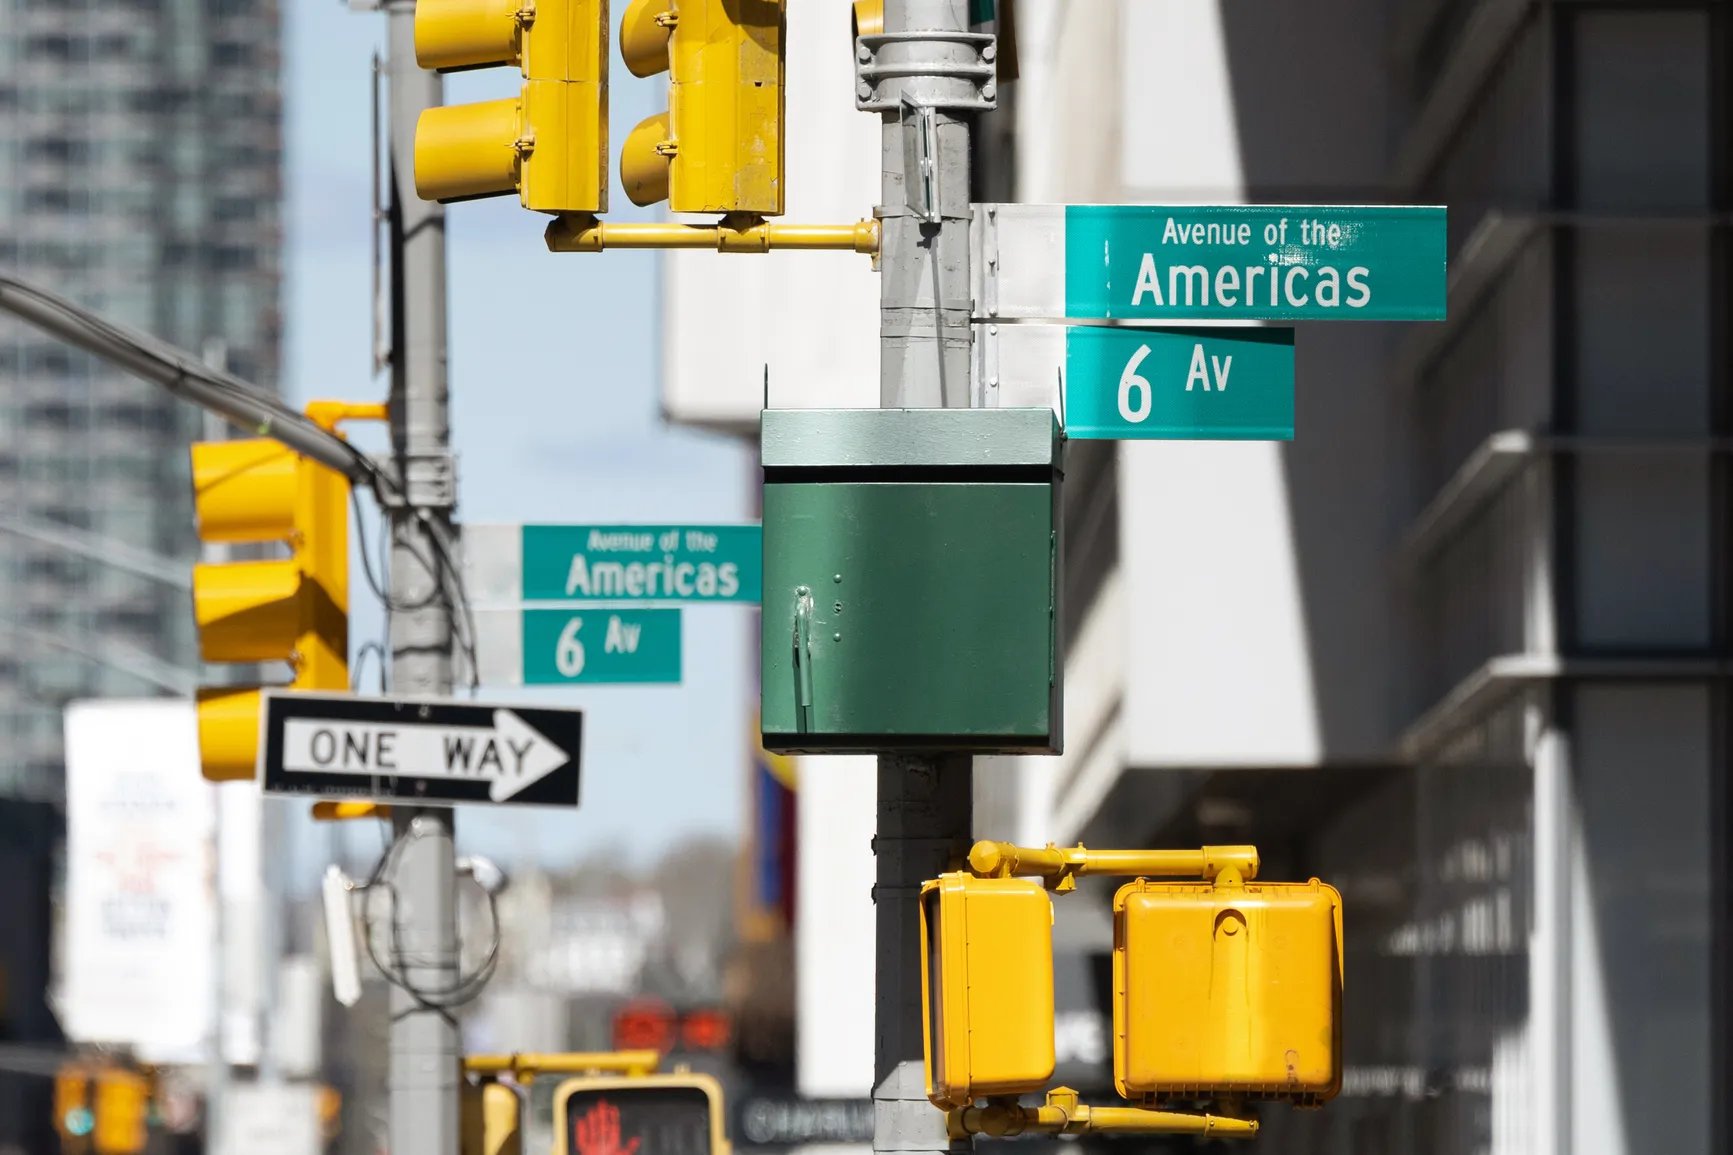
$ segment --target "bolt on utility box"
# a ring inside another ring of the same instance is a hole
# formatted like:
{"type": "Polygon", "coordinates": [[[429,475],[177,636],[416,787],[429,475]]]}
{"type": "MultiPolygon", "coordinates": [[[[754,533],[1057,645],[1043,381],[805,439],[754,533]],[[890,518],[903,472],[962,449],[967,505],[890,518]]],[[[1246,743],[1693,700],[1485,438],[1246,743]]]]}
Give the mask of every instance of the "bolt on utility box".
{"type": "Polygon", "coordinates": [[[819,753],[895,750],[968,750],[983,753],[1058,753],[1061,749],[1060,536],[1063,434],[1050,408],[1019,409],[767,410],[762,415],[763,512],[762,739],[766,750],[819,753]]]}

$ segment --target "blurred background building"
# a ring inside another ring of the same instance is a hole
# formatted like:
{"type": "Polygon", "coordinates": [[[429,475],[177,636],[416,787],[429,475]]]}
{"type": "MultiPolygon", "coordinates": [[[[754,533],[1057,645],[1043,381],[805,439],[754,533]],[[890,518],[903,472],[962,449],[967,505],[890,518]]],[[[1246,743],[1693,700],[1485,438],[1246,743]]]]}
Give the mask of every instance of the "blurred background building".
{"type": "MultiPolygon", "coordinates": [[[[279,370],[282,186],[279,11],[273,0],[0,0],[0,266],[125,322],[217,359],[247,379],[274,387],[279,370]]],[[[0,858],[8,879],[0,900],[0,1043],[52,1043],[59,1035],[43,997],[49,986],[49,914],[63,791],[61,706],[75,697],[186,693],[196,672],[196,644],[185,591],[48,543],[61,530],[85,531],[103,542],[189,563],[194,553],[185,446],[201,427],[195,411],[7,318],[0,318],[0,633],[0,858]]],[[[47,1152],[53,1144],[48,1080],[0,1071],[0,1145],[47,1152]]]]}
{"type": "MultiPolygon", "coordinates": [[[[1726,23],[1716,5],[1550,5],[1517,0],[1341,0],[1287,7],[1151,0],[1017,0],[1018,79],[977,138],[974,198],[1047,202],[1445,203],[1450,207],[1450,320],[1428,326],[1300,325],[1296,440],[1290,444],[1073,442],[1066,460],[1067,735],[1063,757],[977,762],[977,834],[1107,847],[1255,841],[1269,877],[1325,876],[1343,889],[1348,915],[1345,1095],[1322,1113],[1269,1109],[1260,1146],[1274,1152],[1605,1153],[1722,1151],[1727,1140],[1726,910],[1727,352],[1725,347],[1726,23]]],[[[763,365],[774,407],[877,405],[875,283],[863,265],[772,256],[746,269],[704,253],[665,257],[665,404],[673,419],[749,431],[760,404],[763,365]]],[[[871,944],[871,762],[800,759],[800,896],[798,1049],[802,1088],[869,1088],[871,944]]],[[[846,4],[790,11],[789,210],[795,220],[845,219],[878,197],[872,120],[849,110],[846,4]]],[[[1087,887],[1057,905],[1061,1075],[1090,1091],[1105,1083],[1109,891],[1087,887]]]]}

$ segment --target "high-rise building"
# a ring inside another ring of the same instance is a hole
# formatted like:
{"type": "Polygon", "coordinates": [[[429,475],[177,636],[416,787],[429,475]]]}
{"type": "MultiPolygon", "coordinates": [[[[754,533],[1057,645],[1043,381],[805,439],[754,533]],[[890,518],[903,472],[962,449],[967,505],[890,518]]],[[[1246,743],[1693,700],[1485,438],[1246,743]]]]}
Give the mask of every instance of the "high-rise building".
{"type": "MultiPolygon", "coordinates": [[[[263,385],[276,385],[281,337],[282,129],[279,8],[276,0],[0,0],[0,265],[114,318],[223,361],[232,372],[263,385]]],[[[197,410],[17,323],[0,317],[0,508],[9,519],[84,529],[111,541],[190,561],[194,554],[185,446],[202,431],[197,410]]],[[[166,687],[157,661],[192,672],[198,656],[185,592],[10,533],[0,538],[0,669],[0,796],[54,799],[60,794],[60,705],[71,697],[145,693],[166,687]]]]}
{"type": "MultiPolygon", "coordinates": [[[[282,172],[281,19],[277,0],[0,0],[0,268],[206,357],[265,387],[277,383],[281,344],[282,172]]],[[[8,882],[0,901],[0,974],[5,978],[0,1037],[6,1044],[52,1041],[58,1034],[45,1000],[49,966],[49,900],[63,786],[61,706],[71,698],[159,693],[196,682],[198,658],[188,592],[17,533],[73,527],[110,542],[189,562],[195,558],[186,446],[202,432],[202,415],[191,407],[0,314],[0,809],[8,882]]],[[[0,1071],[0,1150],[46,1151],[54,1146],[49,1082],[0,1071]]]]}

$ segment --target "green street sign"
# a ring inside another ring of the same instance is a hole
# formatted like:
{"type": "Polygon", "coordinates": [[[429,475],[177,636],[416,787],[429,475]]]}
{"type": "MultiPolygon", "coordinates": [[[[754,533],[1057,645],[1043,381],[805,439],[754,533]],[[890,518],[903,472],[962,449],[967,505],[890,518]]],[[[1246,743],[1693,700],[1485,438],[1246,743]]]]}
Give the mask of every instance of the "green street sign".
{"type": "Polygon", "coordinates": [[[1083,439],[1290,440],[1294,437],[1294,331],[1290,328],[1139,329],[1078,326],[1065,330],[1065,418],[1067,436],[1083,439]]]}
{"type": "Polygon", "coordinates": [[[682,676],[682,611],[676,608],[656,609],[599,607],[580,609],[526,609],[521,612],[521,685],[680,683],[682,676]]]}
{"type": "Polygon", "coordinates": [[[987,318],[1183,320],[1443,320],[1446,307],[1446,210],[1428,206],[1307,206],[1019,205],[978,205],[983,245],[997,257],[978,274],[977,294],[987,318]]]}
{"type": "Polygon", "coordinates": [[[522,601],[736,603],[756,603],[761,599],[762,535],[758,525],[525,525],[521,527],[520,597],[522,601]]]}

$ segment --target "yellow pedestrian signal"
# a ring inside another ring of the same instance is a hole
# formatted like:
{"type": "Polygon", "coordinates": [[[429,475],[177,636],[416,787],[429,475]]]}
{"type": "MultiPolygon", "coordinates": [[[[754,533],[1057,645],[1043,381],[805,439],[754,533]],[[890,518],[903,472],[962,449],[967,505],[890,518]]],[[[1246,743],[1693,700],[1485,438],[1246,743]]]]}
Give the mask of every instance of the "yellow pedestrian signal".
{"type": "Polygon", "coordinates": [[[426,109],[419,118],[415,134],[414,163],[417,193],[427,200],[450,201],[517,193],[524,208],[546,212],[604,212],[607,207],[608,130],[607,125],[607,0],[420,0],[415,9],[415,51],[421,67],[443,71],[517,64],[525,80],[518,97],[426,109]]]}
{"type": "MultiPolygon", "coordinates": [[[[194,443],[191,455],[195,511],[199,539],[212,544],[285,543],[289,558],[198,565],[194,570],[193,599],[202,659],[211,662],[288,662],[293,670],[293,689],[348,690],[348,536],[349,482],[342,474],[297,455],[273,439],[194,443]]],[[[204,776],[213,781],[251,779],[255,773],[260,707],[260,686],[205,687],[197,694],[201,760],[204,776]]],[[[383,407],[315,401],[307,410],[328,429],[344,418],[383,417],[383,407]]]]}
{"type": "Polygon", "coordinates": [[[605,1077],[577,1077],[564,1080],[554,1092],[554,1155],[654,1155],[673,1151],[683,1155],[730,1155],[731,1147],[725,1136],[723,1093],[719,1083],[709,1075],[691,1073],[605,1077]]]}
{"type": "Polygon", "coordinates": [[[642,121],[629,136],[621,153],[621,179],[630,199],[640,206],[667,200],[671,211],[774,216],[784,212],[784,0],[630,0],[618,32],[622,57],[632,74],[643,77],[669,71],[669,110],[642,121]]]}
{"type": "Polygon", "coordinates": [[[144,1150],[148,1140],[148,1119],[152,1094],[151,1082],[145,1075],[130,1071],[110,1068],[101,1071],[96,1075],[93,1138],[96,1155],[137,1155],[144,1150]]]}
{"type": "Polygon", "coordinates": [[[1055,1060],[1051,901],[1039,883],[1011,878],[979,878],[956,872],[925,883],[921,895],[923,1020],[928,1098],[945,1109],[960,1109],[986,1096],[1014,1096],[1041,1090],[1054,1073],[1055,1060]]]}
{"type": "Polygon", "coordinates": [[[71,1149],[79,1147],[87,1140],[94,1128],[94,1116],[90,1103],[91,1083],[89,1071],[79,1066],[69,1064],[56,1074],[54,1092],[54,1122],[64,1147],[71,1149]]]}
{"type": "Polygon", "coordinates": [[[478,1083],[463,1082],[461,1090],[461,1155],[521,1155],[521,1100],[515,1088],[491,1079],[486,1079],[478,1083]]]}
{"type": "Polygon", "coordinates": [[[1302,884],[1245,882],[1225,871],[1213,883],[1154,883],[1141,878],[1123,886],[1115,896],[1114,1003],[1116,1086],[1121,1095],[1194,1098],[1223,1094],[1242,1094],[1315,1104],[1333,1098],[1341,1081],[1340,1008],[1343,980],[1341,897],[1334,888],[1315,880],[1302,884]]]}

